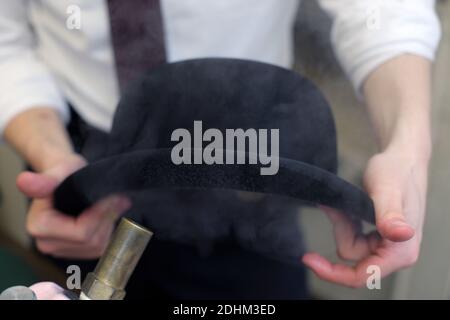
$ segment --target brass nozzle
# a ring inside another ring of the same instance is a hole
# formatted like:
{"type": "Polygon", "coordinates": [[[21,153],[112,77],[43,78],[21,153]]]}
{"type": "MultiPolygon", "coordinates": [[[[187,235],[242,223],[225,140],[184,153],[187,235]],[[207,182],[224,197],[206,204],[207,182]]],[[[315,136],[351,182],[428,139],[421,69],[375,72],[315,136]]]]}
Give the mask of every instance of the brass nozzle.
{"type": "Polygon", "coordinates": [[[153,234],[152,232],[141,226],[123,217],[120,223],[114,233],[109,244],[93,272],[88,274],[82,285],[82,292],[79,299],[92,300],[122,300],[126,294],[124,289],[128,281],[153,234]]]}

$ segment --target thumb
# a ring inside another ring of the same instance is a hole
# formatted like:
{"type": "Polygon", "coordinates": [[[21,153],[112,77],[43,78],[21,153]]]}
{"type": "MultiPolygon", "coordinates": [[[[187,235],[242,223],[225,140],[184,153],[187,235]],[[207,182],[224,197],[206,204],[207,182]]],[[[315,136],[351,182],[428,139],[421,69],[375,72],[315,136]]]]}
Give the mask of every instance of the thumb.
{"type": "Polygon", "coordinates": [[[403,204],[403,193],[401,190],[392,188],[385,187],[375,193],[372,193],[372,198],[374,202],[376,218],[376,223],[378,231],[382,237],[392,241],[399,242],[406,241],[412,238],[415,232],[413,227],[408,223],[404,215],[403,204]]]}
{"type": "Polygon", "coordinates": [[[33,198],[42,198],[50,196],[59,183],[59,182],[56,178],[43,174],[39,174],[27,171],[20,174],[17,178],[16,183],[18,188],[22,192],[27,196],[33,198]]]}

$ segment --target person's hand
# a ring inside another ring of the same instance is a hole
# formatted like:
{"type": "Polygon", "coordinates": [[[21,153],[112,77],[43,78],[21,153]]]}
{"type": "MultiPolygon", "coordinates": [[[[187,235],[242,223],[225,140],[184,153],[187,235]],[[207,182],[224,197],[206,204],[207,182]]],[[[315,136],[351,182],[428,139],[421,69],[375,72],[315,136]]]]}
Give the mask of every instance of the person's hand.
{"type": "Polygon", "coordinates": [[[130,207],[130,202],[126,197],[117,195],[111,196],[101,200],[75,218],[60,212],[53,208],[52,196],[55,189],[67,176],[86,165],[86,161],[81,156],[71,155],[60,159],[57,163],[41,173],[23,172],[17,177],[17,186],[25,195],[33,199],[27,217],[27,230],[36,240],[36,244],[39,251],[57,257],[85,259],[91,259],[98,258],[105,249],[114,227],[114,223],[124,211],[130,207]]]}
{"type": "Polygon", "coordinates": [[[413,265],[418,258],[424,222],[428,163],[427,159],[418,160],[413,156],[409,156],[406,152],[390,150],[376,155],[369,161],[365,174],[364,181],[365,188],[373,200],[375,208],[377,230],[367,235],[362,234],[360,225],[342,214],[330,208],[323,208],[333,225],[338,256],[344,260],[354,262],[354,267],[341,263],[333,264],[327,259],[315,253],[308,253],[303,256],[303,262],[321,279],[353,288],[365,286],[368,276],[368,267],[374,265],[379,267],[382,277],[400,269],[413,265]]]}

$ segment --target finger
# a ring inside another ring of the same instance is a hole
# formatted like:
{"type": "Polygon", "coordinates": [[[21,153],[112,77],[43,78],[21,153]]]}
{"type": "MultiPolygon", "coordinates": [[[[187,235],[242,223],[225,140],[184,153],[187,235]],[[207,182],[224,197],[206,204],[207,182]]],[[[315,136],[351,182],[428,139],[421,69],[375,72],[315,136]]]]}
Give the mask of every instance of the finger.
{"type": "Polygon", "coordinates": [[[52,209],[42,210],[38,207],[31,209],[28,224],[28,230],[33,237],[58,239],[83,243],[87,242],[93,235],[102,223],[113,223],[117,217],[130,207],[130,203],[128,199],[121,196],[111,196],[98,202],[93,206],[85,211],[77,218],[72,217],[52,209]]]}
{"type": "Polygon", "coordinates": [[[35,238],[47,237],[52,238],[61,238],[63,235],[63,239],[74,240],[69,238],[73,230],[75,223],[75,218],[61,213],[55,210],[50,199],[46,198],[47,199],[38,199],[33,201],[30,207],[29,213],[27,217],[26,229],[31,236],[35,238]]]}
{"type": "Polygon", "coordinates": [[[110,239],[114,226],[113,224],[104,223],[97,231],[93,237],[88,242],[82,243],[50,238],[40,238],[36,240],[37,249],[41,252],[56,257],[66,258],[89,259],[97,258],[102,255],[110,239]]]}
{"type": "Polygon", "coordinates": [[[345,215],[332,208],[324,206],[320,207],[326,214],[332,223],[337,250],[338,255],[341,259],[346,260],[354,261],[363,259],[371,254],[369,243],[366,238],[362,233],[362,225],[353,221],[345,215]]]}
{"type": "Polygon", "coordinates": [[[55,242],[54,245],[52,244],[39,243],[38,249],[45,254],[49,255],[56,258],[72,259],[83,260],[87,260],[98,259],[103,253],[108,243],[109,237],[103,241],[104,242],[102,246],[96,245],[85,245],[81,244],[67,243],[55,242]],[[41,248],[48,245],[52,247],[47,252],[43,252],[41,248]]]}
{"type": "Polygon", "coordinates": [[[131,207],[131,203],[128,197],[116,195],[113,195],[101,200],[83,212],[76,221],[76,227],[83,231],[84,237],[89,239],[94,236],[98,229],[103,225],[111,225],[126,211],[131,207]]]}
{"type": "Polygon", "coordinates": [[[84,260],[96,259],[100,257],[103,253],[109,240],[105,240],[105,246],[100,247],[96,246],[96,247],[86,244],[86,245],[81,244],[72,242],[66,242],[54,240],[40,240],[36,242],[39,251],[47,255],[57,258],[71,259],[84,260]]]}
{"type": "Polygon", "coordinates": [[[388,275],[401,267],[397,264],[395,259],[383,258],[377,255],[373,255],[362,261],[355,266],[349,266],[342,264],[333,264],[327,259],[315,253],[308,253],[303,256],[303,261],[320,279],[348,287],[357,288],[365,286],[368,278],[371,275],[369,267],[375,266],[379,268],[381,278],[388,275]]]}
{"type": "Polygon", "coordinates": [[[374,202],[376,217],[376,222],[377,228],[381,235],[389,240],[397,242],[407,241],[413,237],[415,233],[414,228],[407,222],[403,212],[403,193],[397,188],[385,186],[372,193],[371,195],[374,202]]]}
{"type": "Polygon", "coordinates": [[[44,174],[39,174],[27,171],[20,174],[17,178],[16,183],[18,188],[22,192],[27,196],[33,198],[42,198],[50,196],[58,184],[58,180],[52,177],[48,176],[44,174]]]}
{"type": "Polygon", "coordinates": [[[373,254],[376,252],[377,248],[379,248],[381,245],[383,240],[381,236],[377,230],[371,232],[364,237],[366,237],[370,252],[373,254]]]}

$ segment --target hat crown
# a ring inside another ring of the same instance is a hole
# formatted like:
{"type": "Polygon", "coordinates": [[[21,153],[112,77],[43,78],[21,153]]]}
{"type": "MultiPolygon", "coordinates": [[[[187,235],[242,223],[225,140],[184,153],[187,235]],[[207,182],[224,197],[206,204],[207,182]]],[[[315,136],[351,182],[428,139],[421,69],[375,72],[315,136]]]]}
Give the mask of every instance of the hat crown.
{"type": "Polygon", "coordinates": [[[337,160],[335,124],[332,113],[327,102],[315,85],[305,78],[292,71],[264,63],[243,60],[214,58],[190,60],[164,65],[145,74],[139,79],[130,84],[117,109],[107,149],[107,155],[114,155],[137,150],[167,148],[173,147],[175,142],[171,141],[172,131],[182,128],[192,131],[194,121],[202,121],[203,131],[210,128],[219,129],[225,135],[225,129],[279,129],[279,151],[280,157],[301,161],[321,168],[331,172],[336,172],[337,160]]]}

